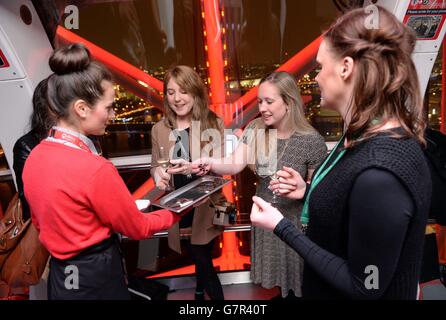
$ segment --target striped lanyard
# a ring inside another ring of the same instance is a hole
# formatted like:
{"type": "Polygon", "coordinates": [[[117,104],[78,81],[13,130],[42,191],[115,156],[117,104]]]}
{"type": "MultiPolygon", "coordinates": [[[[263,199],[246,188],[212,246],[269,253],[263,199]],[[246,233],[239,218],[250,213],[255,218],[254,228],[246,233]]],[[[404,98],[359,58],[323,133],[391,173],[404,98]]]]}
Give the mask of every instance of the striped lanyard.
{"type": "Polygon", "coordinates": [[[55,139],[62,140],[66,142],[68,142],[82,150],[87,151],[85,152],[93,153],[89,146],[79,137],[69,133],[62,131],[61,131],[56,128],[52,128],[49,133],[49,137],[51,137],[55,139]]]}
{"type": "Polygon", "coordinates": [[[328,168],[325,168],[327,164],[336,152],[338,148],[344,141],[344,135],[342,137],[333,150],[325,160],[321,166],[315,174],[309,187],[310,188],[306,197],[305,200],[302,211],[301,216],[302,229],[305,230],[309,222],[309,203],[310,197],[312,192],[316,187],[332,169],[345,153],[346,149],[340,151],[328,168]]]}

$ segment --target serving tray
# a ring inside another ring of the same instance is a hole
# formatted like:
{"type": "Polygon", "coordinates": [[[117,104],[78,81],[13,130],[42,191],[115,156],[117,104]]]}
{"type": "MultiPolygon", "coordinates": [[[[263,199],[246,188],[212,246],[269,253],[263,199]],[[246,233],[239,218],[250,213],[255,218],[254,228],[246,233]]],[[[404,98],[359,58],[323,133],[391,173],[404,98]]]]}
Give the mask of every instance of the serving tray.
{"type": "Polygon", "coordinates": [[[215,176],[203,176],[184,186],[171,192],[168,194],[152,202],[152,205],[162,208],[164,208],[176,213],[180,213],[186,209],[194,205],[219,190],[225,185],[232,181],[231,180],[215,176]]]}

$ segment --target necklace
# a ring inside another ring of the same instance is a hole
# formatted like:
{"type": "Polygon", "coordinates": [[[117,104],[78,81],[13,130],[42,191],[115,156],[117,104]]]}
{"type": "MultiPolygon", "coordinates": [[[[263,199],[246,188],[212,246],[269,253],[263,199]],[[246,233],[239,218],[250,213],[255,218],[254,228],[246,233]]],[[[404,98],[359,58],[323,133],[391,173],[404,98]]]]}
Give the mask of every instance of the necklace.
{"type": "MultiPolygon", "coordinates": [[[[263,163],[258,162],[260,161],[256,161],[256,172],[258,176],[263,177],[271,176],[275,176],[275,174],[278,170],[279,168],[279,164],[285,152],[294,133],[287,139],[286,138],[286,142],[279,156],[275,159],[266,159],[264,160],[268,160],[263,163]]],[[[277,148],[277,142],[276,144],[276,150],[277,148]]]]}

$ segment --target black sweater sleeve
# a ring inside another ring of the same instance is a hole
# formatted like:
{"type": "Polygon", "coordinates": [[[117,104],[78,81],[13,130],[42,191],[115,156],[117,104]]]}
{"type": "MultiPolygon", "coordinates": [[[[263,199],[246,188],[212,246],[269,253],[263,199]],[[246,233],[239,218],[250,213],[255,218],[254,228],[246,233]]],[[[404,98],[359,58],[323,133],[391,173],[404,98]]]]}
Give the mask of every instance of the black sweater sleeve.
{"type": "Polygon", "coordinates": [[[34,147],[39,143],[39,139],[37,138],[30,132],[17,140],[13,148],[13,169],[16,177],[17,187],[20,199],[22,203],[23,213],[23,219],[26,220],[30,218],[30,209],[24,194],[24,188],[23,184],[22,175],[25,163],[29,155],[34,147]]]}
{"type": "Polygon", "coordinates": [[[349,200],[349,211],[350,209],[348,244],[348,256],[346,260],[335,255],[318,246],[293,225],[290,221],[283,218],[273,232],[295,250],[305,261],[308,266],[312,268],[324,279],[333,286],[351,298],[358,299],[377,299],[385,292],[394,274],[410,220],[414,213],[414,204],[408,192],[395,176],[387,171],[373,168],[365,171],[356,179],[349,200]]]}
{"type": "Polygon", "coordinates": [[[21,140],[18,140],[14,146],[13,151],[13,167],[16,178],[17,186],[20,198],[23,202],[24,198],[23,186],[22,175],[23,171],[25,162],[31,151],[29,147],[21,140]]]}

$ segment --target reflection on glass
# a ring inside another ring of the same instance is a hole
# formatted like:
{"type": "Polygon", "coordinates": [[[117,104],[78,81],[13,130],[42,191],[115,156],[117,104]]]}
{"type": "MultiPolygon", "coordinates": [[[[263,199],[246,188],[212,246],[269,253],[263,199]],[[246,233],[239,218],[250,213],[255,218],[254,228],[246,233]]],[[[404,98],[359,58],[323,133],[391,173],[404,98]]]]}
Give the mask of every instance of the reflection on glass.
{"type": "Polygon", "coordinates": [[[328,109],[320,107],[320,90],[315,80],[315,78],[319,70],[315,69],[298,80],[298,83],[303,101],[305,106],[305,115],[314,128],[316,128],[326,141],[336,141],[341,137],[343,128],[342,118],[338,113],[328,109]]]}
{"type": "Polygon", "coordinates": [[[438,55],[433,67],[426,91],[425,98],[425,106],[427,105],[428,126],[436,130],[440,130],[441,124],[442,118],[441,120],[442,86],[442,52],[443,48],[441,47],[438,55]]]}

